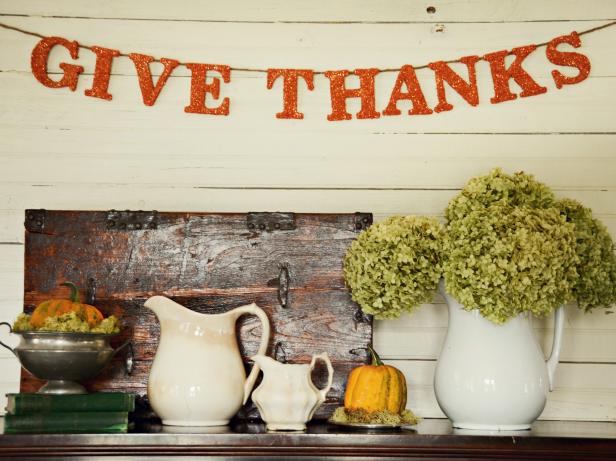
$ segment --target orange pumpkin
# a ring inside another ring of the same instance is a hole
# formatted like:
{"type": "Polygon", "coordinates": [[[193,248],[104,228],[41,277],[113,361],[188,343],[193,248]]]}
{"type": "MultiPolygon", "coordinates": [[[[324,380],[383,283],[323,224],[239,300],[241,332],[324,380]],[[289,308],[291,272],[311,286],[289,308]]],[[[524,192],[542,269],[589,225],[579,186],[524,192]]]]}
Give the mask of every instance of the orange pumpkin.
{"type": "Polygon", "coordinates": [[[77,287],[72,282],[65,282],[60,285],[71,287],[70,299],[52,299],[41,302],[35,309],[32,314],[30,322],[34,328],[40,328],[44,323],[46,318],[50,317],[59,316],[67,313],[74,312],[81,318],[87,321],[91,328],[95,326],[103,320],[103,314],[95,307],[87,304],[81,303],[77,287]]]}
{"type": "Polygon", "coordinates": [[[351,410],[356,410],[360,409],[370,412],[386,410],[394,414],[400,414],[405,410],[407,401],[407,390],[405,377],[401,371],[394,367],[384,364],[376,352],[369,346],[368,348],[372,357],[372,364],[354,368],[349,375],[345,393],[344,408],[351,410]]]}

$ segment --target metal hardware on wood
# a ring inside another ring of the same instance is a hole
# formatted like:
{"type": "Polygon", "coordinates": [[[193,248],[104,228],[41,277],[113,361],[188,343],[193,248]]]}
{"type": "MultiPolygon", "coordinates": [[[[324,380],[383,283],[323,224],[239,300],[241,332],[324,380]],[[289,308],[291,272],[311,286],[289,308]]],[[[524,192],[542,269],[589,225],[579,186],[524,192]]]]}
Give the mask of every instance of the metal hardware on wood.
{"type": "Polygon", "coordinates": [[[288,361],[286,350],[285,350],[283,342],[279,341],[275,343],[274,354],[274,358],[279,362],[283,363],[287,363],[287,359],[288,361]]]}
{"type": "Polygon", "coordinates": [[[371,324],[372,320],[372,316],[363,312],[359,306],[357,306],[353,318],[355,326],[356,330],[359,323],[371,324]]]}
{"type": "Polygon", "coordinates": [[[124,211],[110,210],[107,214],[106,226],[108,230],[114,230],[127,231],[147,229],[158,229],[158,213],[156,210],[152,211],[134,211],[126,210],[124,211]]]}
{"type": "Polygon", "coordinates": [[[133,346],[132,341],[128,343],[125,362],[125,370],[127,374],[127,375],[131,376],[134,368],[134,350],[133,346]]]}
{"type": "Polygon", "coordinates": [[[90,277],[87,282],[86,295],[86,304],[93,305],[96,301],[96,281],[94,278],[90,277]]]}
{"type": "Polygon", "coordinates": [[[296,230],[295,216],[294,213],[272,212],[251,212],[247,214],[247,228],[252,231],[268,231],[268,232],[284,230],[296,230]]]}
{"type": "Polygon", "coordinates": [[[26,214],[25,227],[27,231],[37,233],[41,233],[44,229],[46,217],[46,210],[42,209],[36,210],[26,210],[26,214]]]}
{"type": "Polygon", "coordinates": [[[366,213],[356,212],[354,216],[354,220],[355,230],[360,231],[367,229],[373,222],[373,217],[371,213],[366,213]]]}
{"type": "Polygon", "coordinates": [[[349,353],[353,355],[360,356],[365,356],[367,361],[370,357],[370,353],[367,347],[359,347],[361,348],[356,348],[349,350],[349,353]]]}
{"type": "Polygon", "coordinates": [[[280,305],[284,308],[289,307],[288,298],[289,292],[290,278],[288,266],[288,263],[283,263],[278,266],[280,270],[278,280],[278,298],[280,305]]]}

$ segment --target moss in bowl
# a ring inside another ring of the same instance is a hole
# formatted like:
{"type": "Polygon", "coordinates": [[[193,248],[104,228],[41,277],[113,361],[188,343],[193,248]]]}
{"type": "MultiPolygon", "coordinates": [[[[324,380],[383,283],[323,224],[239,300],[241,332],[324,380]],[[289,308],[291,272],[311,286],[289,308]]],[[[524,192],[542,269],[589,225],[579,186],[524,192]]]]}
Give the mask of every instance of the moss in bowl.
{"type": "Polygon", "coordinates": [[[93,326],[76,312],[70,312],[57,316],[51,316],[46,318],[41,326],[36,326],[32,325],[30,315],[23,313],[18,316],[14,323],[12,328],[14,332],[19,333],[29,331],[63,332],[82,333],[93,333],[112,334],[119,333],[120,327],[117,317],[112,315],[104,319],[97,324],[93,326]]]}

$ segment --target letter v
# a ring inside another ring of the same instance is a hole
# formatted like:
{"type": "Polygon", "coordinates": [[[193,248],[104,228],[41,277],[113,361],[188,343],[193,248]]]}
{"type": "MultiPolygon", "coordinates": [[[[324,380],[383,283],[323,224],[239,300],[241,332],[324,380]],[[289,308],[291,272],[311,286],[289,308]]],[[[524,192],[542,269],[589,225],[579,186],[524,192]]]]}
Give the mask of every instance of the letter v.
{"type": "Polygon", "coordinates": [[[158,96],[172,71],[179,65],[179,61],[173,59],[161,58],[160,61],[164,66],[164,70],[154,87],[149,64],[156,59],[151,56],[133,53],[128,55],[134,63],[138,76],[139,83],[141,90],[144,104],[150,106],[154,105],[158,96]]]}

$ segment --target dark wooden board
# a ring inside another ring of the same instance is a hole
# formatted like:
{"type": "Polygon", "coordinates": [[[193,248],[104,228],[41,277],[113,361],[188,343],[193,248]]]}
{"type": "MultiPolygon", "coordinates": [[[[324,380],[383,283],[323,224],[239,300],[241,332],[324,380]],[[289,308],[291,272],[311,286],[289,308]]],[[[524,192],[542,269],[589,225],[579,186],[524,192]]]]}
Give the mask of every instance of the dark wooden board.
{"type": "Polygon", "coordinates": [[[530,431],[498,432],[476,431],[462,433],[452,428],[450,422],[443,420],[422,420],[413,430],[382,430],[373,432],[352,430],[322,423],[310,423],[306,432],[267,432],[263,423],[240,421],[222,429],[169,427],[151,423],[139,424],[127,434],[72,434],[0,435],[0,458],[9,460],[24,459],[67,460],[124,460],[128,459],[165,460],[193,460],[205,458],[246,460],[255,461],[297,459],[316,461],[323,460],[377,460],[392,459],[488,461],[612,461],[616,452],[615,422],[536,421],[530,431]]]}
{"type": "MultiPolygon", "coordinates": [[[[67,296],[67,289],[58,285],[68,280],[84,288],[84,295],[106,315],[114,314],[122,318],[125,328],[118,341],[133,338],[136,364],[134,372],[128,377],[117,357],[97,378],[86,384],[89,390],[128,390],[142,395],[146,393],[149,368],[157,347],[160,331],[156,316],[142,305],[149,296],[162,294],[197,312],[220,313],[254,301],[268,313],[272,330],[267,354],[294,363],[307,363],[314,353],[328,352],[335,369],[334,383],[326,404],[317,413],[316,418],[326,418],[343,397],[345,381],[349,371],[367,360],[365,349],[372,339],[372,319],[361,313],[345,286],[342,271],[342,258],[359,229],[371,223],[371,217],[348,214],[294,214],[295,230],[249,228],[247,214],[179,213],[155,213],[155,228],[148,228],[148,213],[124,213],[124,217],[142,219],[143,227],[137,230],[129,221],[128,229],[118,229],[116,214],[99,211],[29,211],[26,216],[25,263],[25,311],[29,312],[44,299],[67,296]]],[[[240,349],[244,358],[256,352],[261,330],[259,322],[254,317],[244,317],[237,323],[240,349]]],[[[20,389],[25,392],[35,391],[43,383],[23,371],[20,389]]],[[[253,407],[247,406],[240,414],[246,417],[257,416],[253,407]]],[[[322,368],[314,376],[318,385],[324,382],[322,368]]]]}

